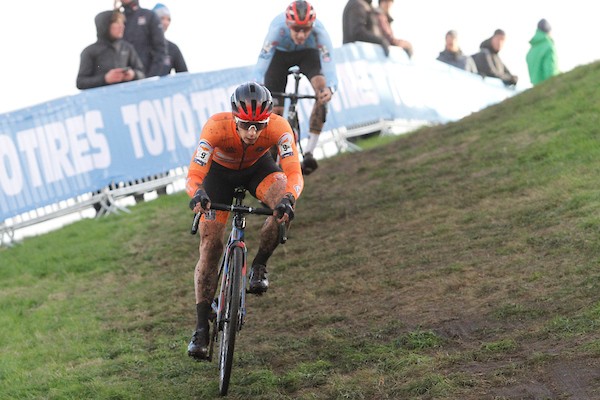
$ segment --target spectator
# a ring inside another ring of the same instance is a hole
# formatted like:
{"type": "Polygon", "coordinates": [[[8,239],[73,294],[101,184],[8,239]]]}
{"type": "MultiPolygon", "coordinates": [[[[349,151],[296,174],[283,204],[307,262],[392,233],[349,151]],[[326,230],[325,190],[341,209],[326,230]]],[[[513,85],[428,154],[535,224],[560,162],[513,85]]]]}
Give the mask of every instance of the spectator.
{"type": "Polygon", "coordinates": [[[505,65],[499,56],[499,53],[503,48],[506,37],[505,31],[498,29],[494,32],[493,36],[483,41],[480,45],[480,51],[472,56],[475,62],[479,74],[483,76],[494,77],[501,79],[506,86],[513,86],[517,84],[518,78],[515,74],[514,76],[505,65]]]}
{"type": "Polygon", "coordinates": [[[529,42],[531,47],[526,56],[526,59],[531,83],[535,85],[559,73],[556,51],[553,38],[551,36],[551,27],[546,19],[541,19],[538,23],[536,31],[533,37],[529,42]]]}
{"type": "MultiPolygon", "coordinates": [[[[167,53],[166,42],[160,18],[156,13],[151,10],[140,7],[139,0],[121,0],[121,4],[126,17],[126,21],[124,39],[133,44],[144,64],[146,77],[163,76],[168,74],[168,67],[170,64],[167,53]]],[[[134,198],[137,204],[144,200],[144,192],[134,193],[134,198]]],[[[164,176],[164,173],[144,178],[145,181],[151,181],[164,176]]],[[[166,194],[166,188],[158,187],[158,194],[166,194]]]]}
{"type": "MultiPolygon", "coordinates": [[[[95,22],[97,33],[97,41],[83,49],[80,58],[80,66],[76,81],[77,89],[87,89],[135,80],[144,78],[143,65],[134,48],[131,44],[122,39],[124,34],[125,24],[125,16],[116,10],[102,12],[96,15],[95,22]]],[[[97,215],[101,208],[101,203],[96,203],[93,205],[97,215]]],[[[101,193],[98,191],[93,194],[101,193]]]]}
{"type": "Polygon", "coordinates": [[[125,16],[117,11],[105,11],[96,15],[95,20],[97,35],[97,41],[84,49],[80,56],[80,66],[76,81],[77,89],[87,89],[144,78],[143,64],[133,46],[129,43],[122,39],[124,34],[125,16]]]}
{"type": "Polygon", "coordinates": [[[166,75],[166,70],[165,63],[168,63],[165,38],[160,19],[152,10],[139,7],[139,0],[122,0],[121,2],[126,19],[124,39],[133,44],[144,65],[146,77],[159,76],[166,75]]]}
{"type": "MultiPolygon", "coordinates": [[[[176,73],[185,72],[189,72],[184,58],[178,46],[174,43],[166,39],[167,53],[167,67],[166,75],[173,71],[176,73]]],[[[154,6],[153,10],[159,17],[165,34],[170,25],[171,21],[171,16],[170,11],[164,4],[158,3],[154,6]]]]}
{"type": "Polygon", "coordinates": [[[445,49],[438,54],[437,60],[451,65],[458,68],[474,73],[478,73],[476,65],[472,57],[464,54],[458,44],[458,38],[456,30],[451,30],[446,33],[445,40],[445,49]]]}
{"type": "Polygon", "coordinates": [[[389,13],[395,0],[379,0],[379,6],[376,10],[379,23],[379,27],[383,36],[386,38],[390,45],[400,47],[406,52],[409,58],[411,58],[413,53],[412,44],[405,40],[397,38],[394,35],[391,25],[394,20],[389,13]]]}
{"type": "MultiPolygon", "coordinates": [[[[160,74],[163,75],[167,75],[174,71],[175,73],[188,72],[187,66],[184,58],[178,46],[174,43],[166,39],[165,38],[167,52],[167,56],[164,65],[165,71],[160,74]]],[[[161,21],[163,31],[165,34],[171,23],[171,16],[170,11],[163,3],[157,3],[151,11],[154,11],[161,21]]],[[[167,195],[167,185],[156,188],[158,195],[167,195]]],[[[168,172],[164,172],[164,173],[157,175],[156,178],[164,177],[168,176],[168,172]]]]}
{"type": "Polygon", "coordinates": [[[372,5],[372,0],[348,0],[343,12],[342,22],[343,32],[343,44],[355,42],[368,42],[381,45],[386,56],[388,56],[390,43],[383,35],[379,26],[377,14],[372,5]]]}

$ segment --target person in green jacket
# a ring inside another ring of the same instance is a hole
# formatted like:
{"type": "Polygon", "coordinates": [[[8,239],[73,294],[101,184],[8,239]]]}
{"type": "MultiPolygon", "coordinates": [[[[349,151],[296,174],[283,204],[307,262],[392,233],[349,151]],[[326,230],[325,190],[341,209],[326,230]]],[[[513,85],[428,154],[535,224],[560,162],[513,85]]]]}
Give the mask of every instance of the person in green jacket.
{"type": "Polygon", "coordinates": [[[531,47],[526,56],[526,57],[531,84],[536,85],[549,78],[559,73],[556,51],[553,39],[550,34],[551,30],[551,26],[546,19],[541,19],[538,23],[536,33],[529,42],[531,47]]]}

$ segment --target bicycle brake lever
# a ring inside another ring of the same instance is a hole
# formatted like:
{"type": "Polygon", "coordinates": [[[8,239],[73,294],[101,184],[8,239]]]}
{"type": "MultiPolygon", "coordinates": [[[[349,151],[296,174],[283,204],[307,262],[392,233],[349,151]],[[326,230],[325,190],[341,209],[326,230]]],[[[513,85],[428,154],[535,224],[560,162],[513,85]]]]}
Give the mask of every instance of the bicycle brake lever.
{"type": "Polygon", "coordinates": [[[285,244],[287,241],[287,232],[286,228],[285,223],[281,223],[279,226],[279,243],[281,244],[285,244]]]}
{"type": "Polygon", "coordinates": [[[191,229],[191,234],[194,235],[197,233],[199,225],[200,218],[202,214],[203,213],[196,213],[194,217],[191,229]]]}

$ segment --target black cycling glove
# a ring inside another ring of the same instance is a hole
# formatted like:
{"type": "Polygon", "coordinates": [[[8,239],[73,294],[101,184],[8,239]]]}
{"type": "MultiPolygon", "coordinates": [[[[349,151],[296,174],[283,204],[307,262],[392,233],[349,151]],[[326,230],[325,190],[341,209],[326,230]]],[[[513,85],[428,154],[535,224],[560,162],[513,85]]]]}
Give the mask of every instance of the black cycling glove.
{"type": "Polygon", "coordinates": [[[292,221],[294,217],[294,209],[295,199],[293,195],[288,193],[281,199],[279,203],[276,207],[277,214],[280,219],[283,215],[287,213],[290,221],[292,221]]]}
{"type": "Polygon", "coordinates": [[[196,204],[200,203],[202,207],[202,208],[206,208],[207,204],[211,201],[207,194],[203,189],[199,188],[195,193],[193,197],[190,201],[189,204],[190,209],[194,209],[196,205],[196,204]]]}

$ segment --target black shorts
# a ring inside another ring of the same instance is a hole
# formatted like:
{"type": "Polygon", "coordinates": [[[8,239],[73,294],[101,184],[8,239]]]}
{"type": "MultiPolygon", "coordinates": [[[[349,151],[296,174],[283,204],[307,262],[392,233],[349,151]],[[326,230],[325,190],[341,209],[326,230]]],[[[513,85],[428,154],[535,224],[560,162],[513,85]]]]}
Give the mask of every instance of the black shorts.
{"type": "Polygon", "coordinates": [[[203,181],[204,188],[211,201],[215,203],[231,204],[234,196],[235,188],[239,186],[244,186],[256,199],[256,190],[260,183],[269,175],[274,172],[282,172],[282,170],[275,162],[272,156],[267,152],[254,164],[246,169],[238,170],[233,170],[225,167],[213,161],[208,173],[203,181]]]}
{"type": "MultiPolygon", "coordinates": [[[[309,80],[318,75],[323,75],[320,59],[319,51],[316,49],[305,49],[293,52],[285,52],[276,50],[265,75],[264,82],[266,87],[272,92],[285,92],[287,83],[288,69],[296,65],[300,67],[300,70],[309,80]]],[[[283,105],[282,98],[273,96],[275,105],[283,105]]]]}

